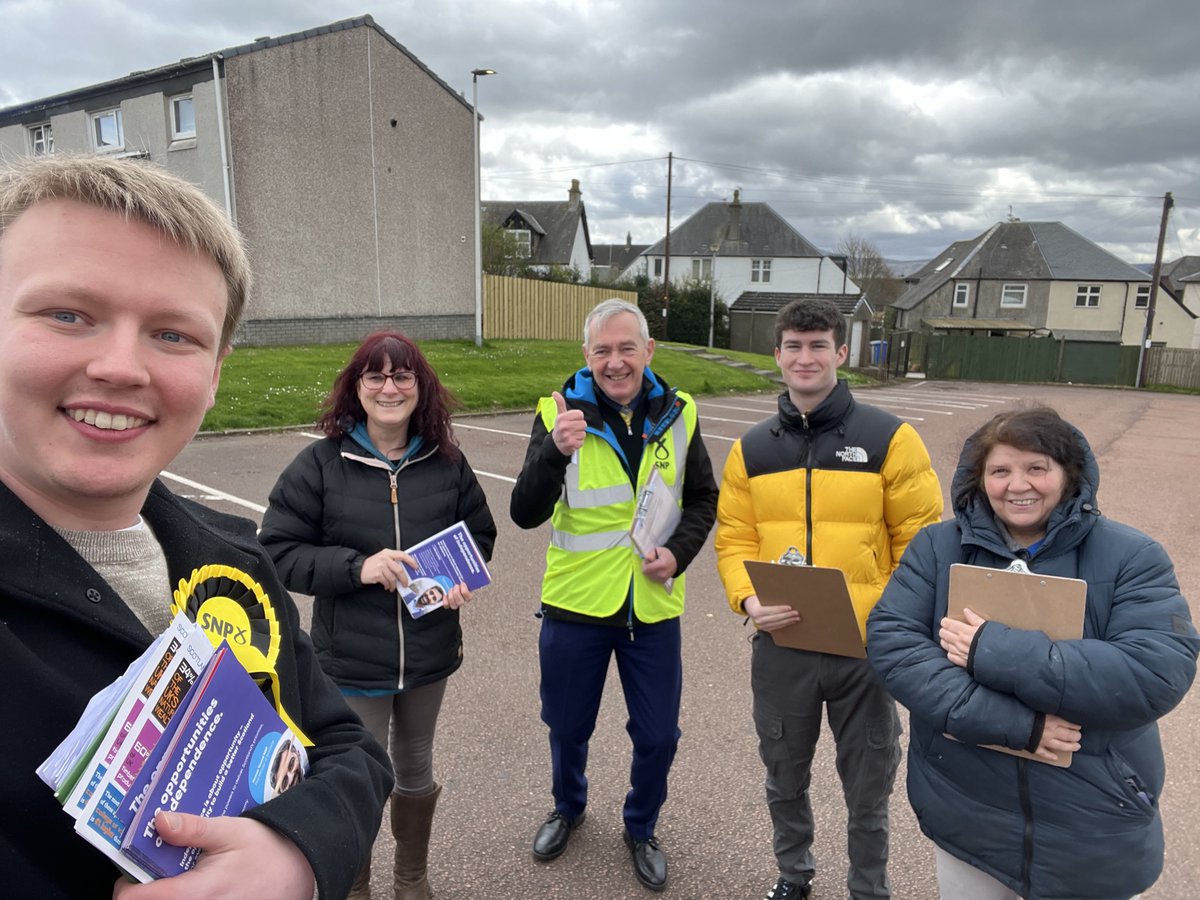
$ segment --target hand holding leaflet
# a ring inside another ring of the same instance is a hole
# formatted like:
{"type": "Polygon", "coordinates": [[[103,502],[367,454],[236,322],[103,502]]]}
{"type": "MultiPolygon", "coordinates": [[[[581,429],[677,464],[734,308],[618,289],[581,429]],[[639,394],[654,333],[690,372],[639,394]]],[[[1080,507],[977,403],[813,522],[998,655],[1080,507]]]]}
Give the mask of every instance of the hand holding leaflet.
{"type": "Polygon", "coordinates": [[[446,605],[447,597],[456,585],[464,585],[468,592],[489,585],[492,580],[483,556],[465,523],[461,521],[408,548],[406,554],[417,562],[417,568],[403,563],[408,579],[408,585],[397,584],[398,592],[414,620],[446,605]]]}

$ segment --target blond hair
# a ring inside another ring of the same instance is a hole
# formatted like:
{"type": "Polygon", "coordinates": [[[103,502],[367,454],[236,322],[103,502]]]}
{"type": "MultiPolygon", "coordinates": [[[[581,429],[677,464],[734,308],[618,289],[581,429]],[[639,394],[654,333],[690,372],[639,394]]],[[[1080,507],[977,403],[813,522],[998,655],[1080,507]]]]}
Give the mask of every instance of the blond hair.
{"type": "Polygon", "coordinates": [[[190,183],[150,163],[138,160],[75,154],[58,154],[43,158],[23,158],[8,163],[0,173],[0,237],[23,212],[39,202],[56,199],[72,201],[92,206],[147,224],[188,250],[209,256],[223,272],[227,287],[227,303],[221,338],[221,348],[229,347],[243,312],[251,280],[249,263],[241,236],[222,211],[207,195],[190,183]]]}

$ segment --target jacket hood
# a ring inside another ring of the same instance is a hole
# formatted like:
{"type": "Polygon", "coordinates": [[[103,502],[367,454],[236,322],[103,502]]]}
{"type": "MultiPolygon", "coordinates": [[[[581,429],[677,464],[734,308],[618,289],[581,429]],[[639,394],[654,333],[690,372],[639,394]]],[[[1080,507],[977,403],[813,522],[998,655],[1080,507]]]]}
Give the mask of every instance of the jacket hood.
{"type": "MultiPolygon", "coordinates": [[[[1046,536],[1043,545],[1060,551],[1075,545],[1085,537],[1100,514],[1096,500],[1099,484],[1099,468],[1087,438],[1076,428],[1070,425],[1083,453],[1083,461],[1075,495],[1063,499],[1051,514],[1046,527],[1046,536]]],[[[1007,546],[1008,542],[994,515],[987,497],[981,489],[971,483],[972,475],[969,464],[970,450],[982,431],[981,427],[964,444],[951,484],[951,498],[964,543],[1007,546]]]]}

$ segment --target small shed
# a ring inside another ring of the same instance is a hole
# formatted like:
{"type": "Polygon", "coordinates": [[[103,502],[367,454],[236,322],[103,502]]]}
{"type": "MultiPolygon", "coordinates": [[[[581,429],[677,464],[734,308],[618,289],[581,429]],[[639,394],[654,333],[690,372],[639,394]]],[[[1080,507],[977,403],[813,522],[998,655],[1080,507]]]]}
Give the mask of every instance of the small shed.
{"type": "Polygon", "coordinates": [[[847,366],[854,367],[866,365],[870,359],[869,353],[870,327],[873,311],[865,295],[813,293],[743,292],[730,307],[730,349],[763,354],[773,355],[775,346],[775,321],[777,313],[790,302],[799,299],[827,300],[835,304],[846,319],[847,343],[849,347],[847,366]]]}

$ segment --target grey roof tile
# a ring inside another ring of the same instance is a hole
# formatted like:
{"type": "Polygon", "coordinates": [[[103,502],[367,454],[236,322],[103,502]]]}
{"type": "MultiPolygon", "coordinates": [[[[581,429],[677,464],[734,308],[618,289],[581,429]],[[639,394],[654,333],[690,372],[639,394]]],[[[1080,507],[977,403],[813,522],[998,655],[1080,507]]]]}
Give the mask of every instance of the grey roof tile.
{"type": "MultiPolygon", "coordinates": [[[[709,202],[670,232],[671,256],[711,255],[711,244],[719,243],[718,256],[759,257],[821,257],[825,255],[807,240],[767,204],[760,202],[741,202],[737,203],[709,202]]],[[[664,255],[665,239],[657,242],[645,251],[646,255],[664,255]]]]}

